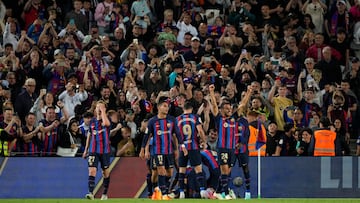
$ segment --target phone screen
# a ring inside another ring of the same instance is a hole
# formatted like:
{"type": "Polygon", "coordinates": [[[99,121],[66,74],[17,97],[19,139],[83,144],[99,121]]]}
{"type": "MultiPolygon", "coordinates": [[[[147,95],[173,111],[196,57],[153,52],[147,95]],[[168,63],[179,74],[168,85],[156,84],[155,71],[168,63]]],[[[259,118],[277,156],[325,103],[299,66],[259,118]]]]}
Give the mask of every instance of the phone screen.
{"type": "Polygon", "coordinates": [[[138,39],[133,39],[133,43],[136,44],[138,44],[138,39]]]}

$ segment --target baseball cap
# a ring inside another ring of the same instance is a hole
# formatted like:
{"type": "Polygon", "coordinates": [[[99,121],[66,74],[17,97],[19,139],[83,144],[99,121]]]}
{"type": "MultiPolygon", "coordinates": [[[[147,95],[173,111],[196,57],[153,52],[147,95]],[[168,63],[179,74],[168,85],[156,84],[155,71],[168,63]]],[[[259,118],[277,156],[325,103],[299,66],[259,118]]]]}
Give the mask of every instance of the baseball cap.
{"type": "Polygon", "coordinates": [[[343,0],[341,0],[336,3],[338,4],[342,3],[342,4],[346,5],[346,2],[343,0]]]}
{"type": "Polygon", "coordinates": [[[357,57],[352,57],[351,61],[352,63],[356,63],[360,61],[359,60],[357,57]]]}
{"type": "Polygon", "coordinates": [[[54,52],[54,56],[56,56],[60,54],[63,54],[61,50],[62,49],[56,49],[54,52]]]}
{"type": "Polygon", "coordinates": [[[160,72],[159,71],[159,69],[157,68],[153,68],[152,67],[151,72],[156,73],[160,72]]]}
{"type": "Polygon", "coordinates": [[[191,41],[196,41],[194,40],[200,41],[199,37],[195,36],[191,38],[191,41]]]}
{"type": "Polygon", "coordinates": [[[144,60],[140,59],[136,59],[136,63],[138,64],[141,63],[145,64],[144,60]]]}
{"type": "Polygon", "coordinates": [[[77,79],[77,77],[75,73],[70,73],[69,75],[68,73],[67,80],[71,80],[69,79],[73,78],[77,79]]]}

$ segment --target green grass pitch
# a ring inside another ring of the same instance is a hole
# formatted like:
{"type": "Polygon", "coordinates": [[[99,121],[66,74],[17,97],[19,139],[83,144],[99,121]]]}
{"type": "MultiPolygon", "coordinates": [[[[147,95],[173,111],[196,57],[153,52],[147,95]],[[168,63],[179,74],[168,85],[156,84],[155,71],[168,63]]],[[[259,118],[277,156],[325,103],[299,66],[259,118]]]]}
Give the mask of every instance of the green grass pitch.
{"type": "MultiPolygon", "coordinates": [[[[92,202],[121,203],[141,203],[160,202],[147,199],[118,199],[120,198],[112,199],[111,198],[106,201],[101,201],[98,199],[93,200],[93,201],[85,199],[0,199],[0,202],[13,203],[71,203],[92,202]]],[[[308,199],[304,198],[299,199],[297,198],[266,198],[262,199],[256,199],[246,200],[249,203],[340,203],[338,202],[345,203],[359,203],[360,199],[355,199],[323,198],[312,198],[308,199]]],[[[223,200],[213,200],[191,199],[184,199],[180,200],[175,198],[174,200],[170,200],[171,202],[182,203],[207,202],[211,203],[224,202],[223,200]]],[[[243,199],[238,199],[236,200],[228,200],[231,202],[245,202],[243,199]]]]}

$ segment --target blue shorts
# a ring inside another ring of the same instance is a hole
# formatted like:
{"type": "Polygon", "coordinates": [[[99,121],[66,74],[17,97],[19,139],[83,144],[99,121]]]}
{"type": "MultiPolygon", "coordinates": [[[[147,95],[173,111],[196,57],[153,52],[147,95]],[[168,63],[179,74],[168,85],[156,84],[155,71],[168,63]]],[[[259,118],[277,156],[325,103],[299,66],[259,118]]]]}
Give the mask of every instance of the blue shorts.
{"type": "Polygon", "coordinates": [[[242,167],[243,165],[247,165],[249,161],[249,157],[247,153],[237,153],[239,154],[235,154],[235,159],[233,161],[235,162],[231,165],[235,166],[235,163],[237,159],[238,161],[239,167],[242,167]]]}
{"type": "Polygon", "coordinates": [[[229,165],[227,166],[232,167],[235,159],[234,149],[229,149],[219,148],[218,151],[218,162],[220,166],[223,165],[229,165]]]}
{"type": "Polygon", "coordinates": [[[103,170],[109,168],[110,164],[110,158],[111,154],[109,153],[102,154],[96,153],[90,153],[88,157],[88,167],[93,167],[97,168],[98,166],[99,161],[101,166],[101,167],[103,170]]]}
{"type": "Polygon", "coordinates": [[[173,168],[174,166],[174,156],[171,154],[157,154],[153,156],[153,158],[155,162],[151,162],[156,164],[156,167],[161,166],[165,166],[166,169],[173,168]]]}
{"type": "Polygon", "coordinates": [[[147,164],[150,170],[156,170],[156,163],[154,157],[155,156],[151,156],[149,160],[147,160],[147,164]]]}
{"type": "Polygon", "coordinates": [[[188,154],[185,157],[183,151],[180,151],[179,160],[179,167],[186,167],[188,162],[188,160],[190,160],[190,164],[192,167],[196,166],[201,165],[201,157],[200,150],[188,150],[188,154]]]}

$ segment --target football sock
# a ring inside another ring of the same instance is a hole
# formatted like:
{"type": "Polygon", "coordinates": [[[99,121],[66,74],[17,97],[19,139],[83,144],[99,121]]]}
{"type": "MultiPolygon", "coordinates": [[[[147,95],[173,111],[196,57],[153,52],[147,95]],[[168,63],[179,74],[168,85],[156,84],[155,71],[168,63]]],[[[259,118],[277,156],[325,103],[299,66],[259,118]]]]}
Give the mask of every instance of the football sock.
{"type": "Polygon", "coordinates": [[[200,191],[203,190],[205,190],[205,187],[204,176],[202,172],[196,174],[196,178],[200,191]]]}
{"type": "Polygon", "coordinates": [[[166,187],[169,193],[170,193],[169,189],[170,191],[171,177],[172,176],[168,177],[170,176],[166,176],[166,187]]]}
{"type": "Polygon", "coordinates": [[[228,186],[231,190],[233,187],[232,180],[231,173],[228,175],[228,186]]]}
{"type": "Polygon", "coordinates": [[[247,191],[250,191],[250,174],[249,170],[248,165],[244,165],[242,166],[245,178],[245,186],[247,191]]]}
{"type": "Polygon", "coordinates": [[[222,188],[221,181],[221,176],[218,177],[218,182],[216,190],[217,193],[221,193],[222,191],[221,192],[222,188]]]}
{"type": "Polygon", "coordinates": [[[179,174],[178,172],[177,172],[172,182],[171,183],[170,188],[169,186],[169,191],[170,191],[174,188],[176,188],[174,187],[178,184],[179,174]]]}
{"type": "Polygon", "coordinates": [[[153,186],[151,180],[151,174],[147,174],[146,180],[147,182],[147,189],[150,196],[153,192],[153,186]]]}
{"type": "Polygon", "coordinates": [[[166,176],[160,175],[158,177],[159,187],[163,195],[166,194],[167,194],[166,178],[166,176]]]}
{"type": "Polygon", "coordinates": [[[180,191],[184,191],[185,187],[184,178],[185,180],[185,174],[183,173],[179,173],[179,179],[178,177],[180,191]]]}
{"type": "Polygon", "coordinates": [[[90,193],[93,193],[93,191],[95,187],[95,176],[89,176],[88,179],[88,188],[90,193]]]}
{"type": "Polygon", "coordinates": [[[104,188],[103,194],[107,194],[109,186],[110,181],[110,177],[106,177],[108,178],[104,178],[103,184],[104,188]]]}
{"type": "Polygon", "coordinates": [[[221,188],[222,192],[225,192],[225,194],[228,194],[229,190],[228,192],[228,175],[226,175],[222,174],[221,176],[221,180],[220,185],[221,183],[221,188]]]}

